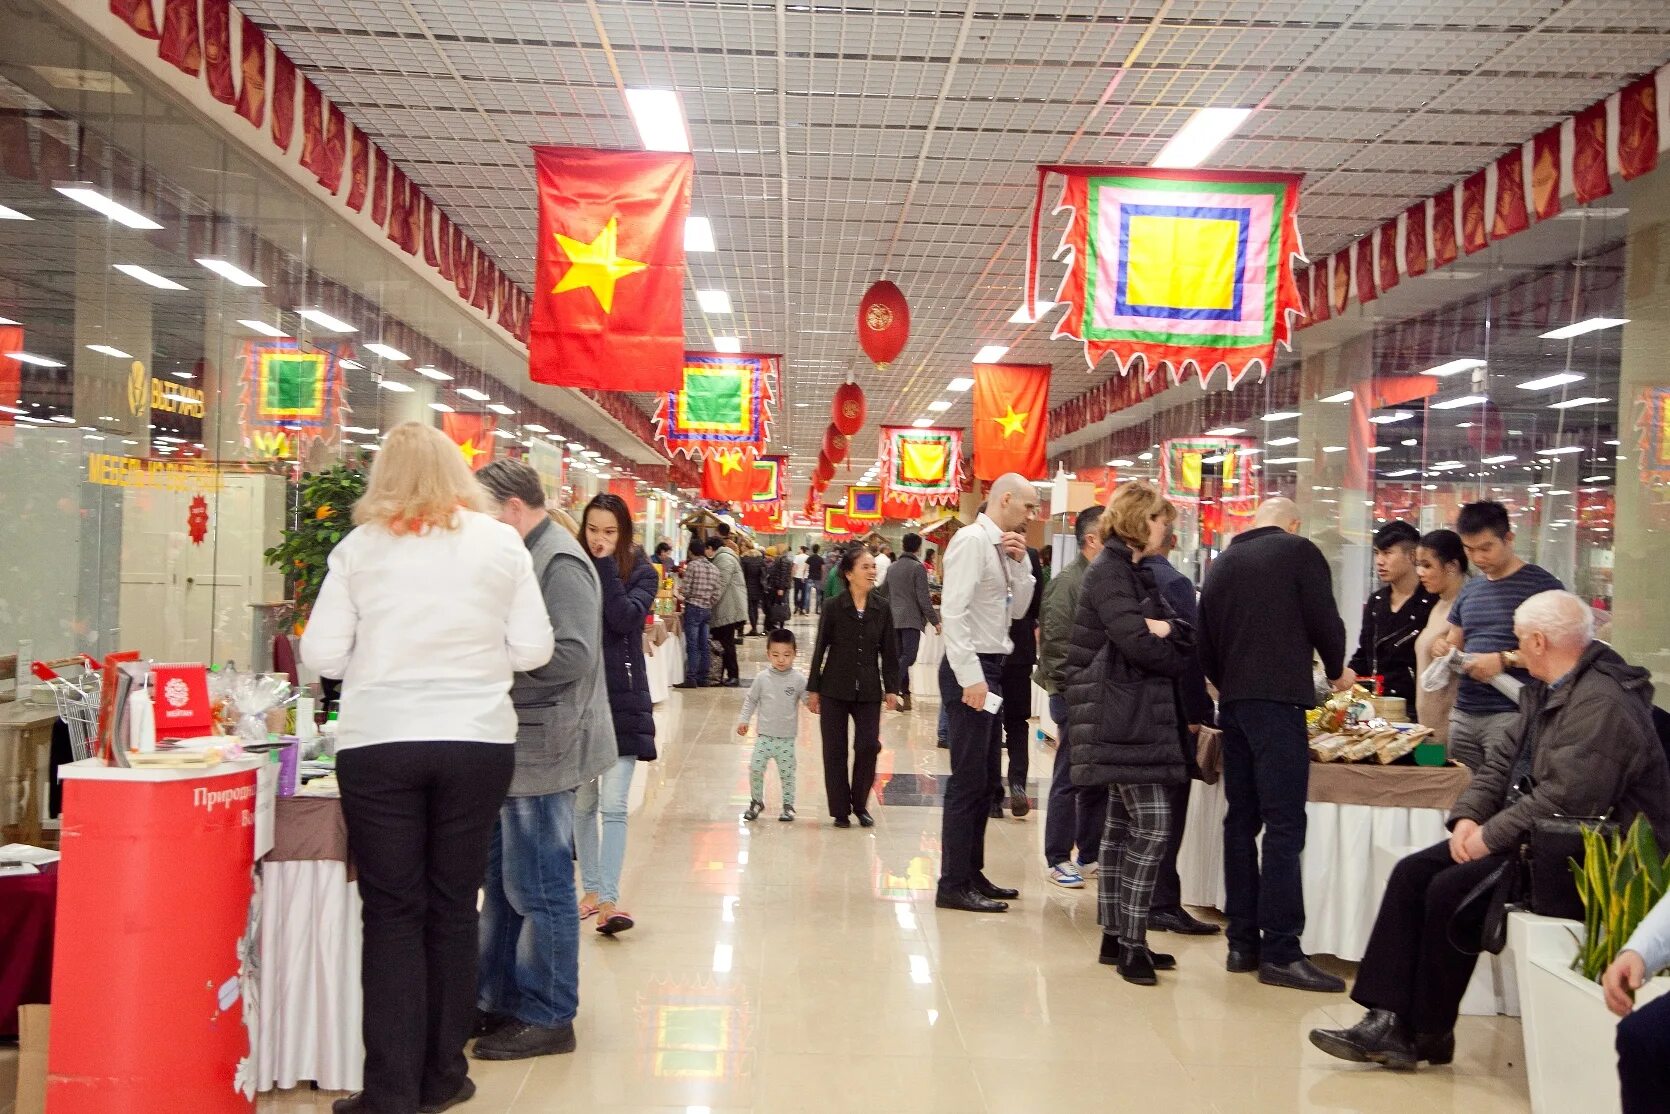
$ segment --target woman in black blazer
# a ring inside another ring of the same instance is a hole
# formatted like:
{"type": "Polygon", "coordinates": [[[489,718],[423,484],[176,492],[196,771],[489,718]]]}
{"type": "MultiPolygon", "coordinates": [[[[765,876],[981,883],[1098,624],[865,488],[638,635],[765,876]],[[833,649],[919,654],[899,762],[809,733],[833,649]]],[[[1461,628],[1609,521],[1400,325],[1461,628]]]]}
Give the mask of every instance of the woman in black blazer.
{"type": "Polygon", "coordinates": [[[820,716],[825,776],[830,812],[837,828],[850,828],[853,814],[866,829],[875,823],[867,808],[880,748],[879,730],[882,707],[896,708],[899,684],[898,643],[887,594],[875,588],[877,571],[874,557],[863,547],[855,547],[843,556],[837,571],[846,589],[826,604],[821,615],[808,678],[809,709],[820,716]],[[849,716],[853,725],[851,778],[847,772],[849,716]]]}

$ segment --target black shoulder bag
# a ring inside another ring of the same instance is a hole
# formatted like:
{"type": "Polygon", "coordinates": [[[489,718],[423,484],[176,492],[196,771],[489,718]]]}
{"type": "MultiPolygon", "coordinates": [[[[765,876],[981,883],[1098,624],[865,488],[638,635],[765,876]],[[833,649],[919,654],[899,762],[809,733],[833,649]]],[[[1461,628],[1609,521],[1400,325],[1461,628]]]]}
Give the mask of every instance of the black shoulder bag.
{"type": "Polygon", "coordinates": [[[1596,829],[1609,839],[1621,826],[1609,819],[1610,813],[1597,817],[1570,817],[1559,815],[1537,820],[1517,851],[1476,885],[1459,905],[1449,927],[1449,943],[1464,954],[1499,953],[1507,946],[1507,914],[1517,907],[1542,916],[1583,921],[1585,911],[1571,872],[1571,862],[1582,868],[1585,858],[1584,829],[1596,829]],[[1485,904],[1477,949],[1458,939],[1457,921],[1468,922],[1477,914],[1480,902],[1485,904]]]}

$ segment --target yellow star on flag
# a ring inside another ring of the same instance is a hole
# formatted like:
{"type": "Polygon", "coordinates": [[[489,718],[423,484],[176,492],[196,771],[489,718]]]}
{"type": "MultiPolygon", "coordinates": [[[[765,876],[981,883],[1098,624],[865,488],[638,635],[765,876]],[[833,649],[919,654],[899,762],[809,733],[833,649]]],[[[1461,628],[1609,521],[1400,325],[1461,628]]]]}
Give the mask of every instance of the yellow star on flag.
{"type": "Polygon", "coordinates": [[[616,283],[619,279],[646,269],[647,263],[621,257],[618,253],[618,217],[611,216],[604,228],[591,243],[579,241],[559,233],[554,234],[561,248],[572,264],[551,293],[556,294],[583,288],[591,290],[605,313],[611,313],[616,283]]]}
{"type": "Polygon", "coordinates": [[[718,460],[722,473],[727,475],[740,470],[741,466],[741,453],[735,449],[720,453],[718,460]]]}
{"type": "Polygon", "coordinates": [[[1016,434],[1025,432],[1026,421],[1029,416],[1028,412],[1017,413],[1011,405],[1007,405],[1007,414],[990,419],[1002,426],[1004,438],[1016,434]]]}
{"type": "Polygon", "coordinates": [[[482,455],[483,450],[477,448],[473,440],[458,444],[459,449],[466,462],[473,470],[476,457],[482,455]]]}

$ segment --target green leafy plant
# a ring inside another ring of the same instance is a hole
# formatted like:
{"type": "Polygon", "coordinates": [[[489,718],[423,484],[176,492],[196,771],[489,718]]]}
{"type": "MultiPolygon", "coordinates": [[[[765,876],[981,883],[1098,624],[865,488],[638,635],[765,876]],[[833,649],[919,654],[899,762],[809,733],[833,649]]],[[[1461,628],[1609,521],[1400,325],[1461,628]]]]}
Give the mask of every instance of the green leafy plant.
{"type": "Polygon", "coordinates": [[[316,599],[326,573],[329,554],[351,528],[351,509],[366,489],[365,475],[339,463],[319,473],[304,475],[295,493],[291,525],[285,529],[283,541],[263,554],[267,562],[283,571],[295,602],[298,627],[305,622],[316,599]]]}
{"type": "Polygon", "coordinates": [[[1582,865],[1570,859],[1570,867],[1585,909],[1584,936],[1572,969],[1595,981],[1612,962],[1646,914],[1664,894],[1670,873],[1670,858],[1662,857],[1652,829],[1639,814],[1627,832],[1606,836],[1596,829],[1584,828],[1585,859],[1582,865]]]}

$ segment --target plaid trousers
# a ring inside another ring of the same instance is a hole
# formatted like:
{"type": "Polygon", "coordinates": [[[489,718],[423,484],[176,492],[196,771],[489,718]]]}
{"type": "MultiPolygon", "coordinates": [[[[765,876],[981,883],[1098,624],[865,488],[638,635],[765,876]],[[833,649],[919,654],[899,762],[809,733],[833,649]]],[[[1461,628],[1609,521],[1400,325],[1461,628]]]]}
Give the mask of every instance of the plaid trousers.
{"type": "Polygon", "coordinates": [[[1166,786],[1153,784],[1109,785],[1108,810],[1100,852],[1098,884],[1098,920],[1105,933],[1113,933],[1127,946],[1145,945],[1148,918],[1160,862],[1164,856],[1172,820],[1166,786]]]}

